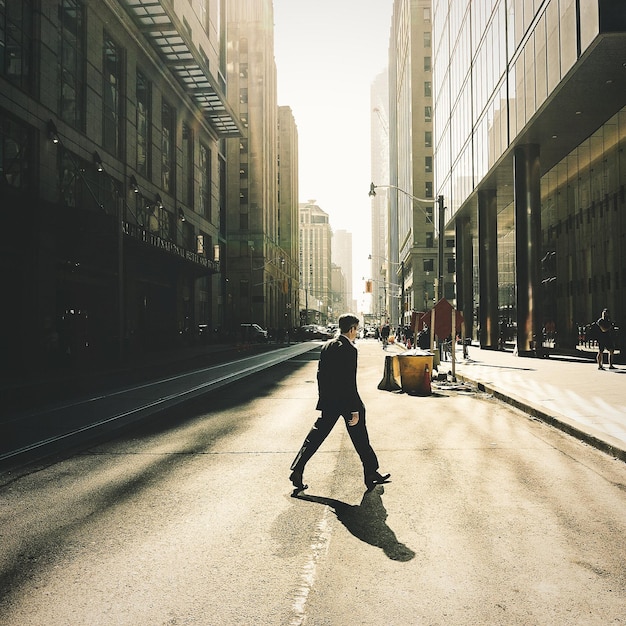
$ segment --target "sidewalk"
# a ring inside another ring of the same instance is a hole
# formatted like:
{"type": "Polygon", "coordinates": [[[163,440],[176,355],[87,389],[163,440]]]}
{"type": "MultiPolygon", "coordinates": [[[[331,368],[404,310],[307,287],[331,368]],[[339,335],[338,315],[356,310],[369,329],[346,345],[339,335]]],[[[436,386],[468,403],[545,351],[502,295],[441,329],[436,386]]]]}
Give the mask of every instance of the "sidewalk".
{"type": "MultiPolygon", "coordinates": [[[[596,362],[584,356],[553,355],[546,359],[514,356],[512,352],[506,351],[483,350],[476,346],[469,346],[468,358],[464,361],[461,347],[457,346],[455,370],[457,380],[474,383],[481,389],[537,418],[550,424],[626,462],[626,366],[618,364],[615,370],[598,370],[596,362]]],[[[451,361],[443,361],[438,371],[446,373],[452,370],[451,361]]]]}

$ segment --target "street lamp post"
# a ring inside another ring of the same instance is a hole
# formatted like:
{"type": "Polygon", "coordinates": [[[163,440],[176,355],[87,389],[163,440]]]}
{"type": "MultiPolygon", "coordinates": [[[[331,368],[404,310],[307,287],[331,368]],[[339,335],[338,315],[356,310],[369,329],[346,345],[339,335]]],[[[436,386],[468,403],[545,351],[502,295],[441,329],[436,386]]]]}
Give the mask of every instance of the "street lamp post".
{"type": "MultiPolygon", "coordinates": [[[[445,215],[444,199],[442,195],[438,195],[437,202],[439,210],[438,217],[438,226],[433,222],[432,218],[421,206],[419,207],[425,215],[428,221],[432,224],[438,239],[438,267],[437,290],[435,297],[436,302],[443,296],[443,278],[444,248],[443,233],[444,229],[445,215]]],[[[375,198],[377,188],[387,188],[394,189],[404,194],[410,198],[415,202],[428,205],[435,205],[434,199],[425,199],[417,197],[401,188],[394,185],[375,185],[372,181],[368,195],[375,198]]],[[[403,290],[404,288],[404,276],[403,278],[403,290]]]]}

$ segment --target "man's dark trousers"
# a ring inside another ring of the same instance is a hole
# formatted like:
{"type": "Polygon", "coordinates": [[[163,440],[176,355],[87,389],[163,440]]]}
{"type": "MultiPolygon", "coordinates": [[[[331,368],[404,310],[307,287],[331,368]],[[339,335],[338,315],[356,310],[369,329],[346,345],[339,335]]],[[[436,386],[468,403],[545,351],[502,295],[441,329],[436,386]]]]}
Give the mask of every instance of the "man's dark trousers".
{"type": "MultiPolygon", "coordinates": [[[[321,416],[317,419],[305,440],[291,467],[291,471],[303,472],[306,464],[325,440],[342,414],[331,410],[322,410],[321,416]]],[[[378,459],[370,443],[365,420],[365,408],[359,410],[359,422],[353,426],[348,426],[347,421],[351,417],[343,415],[347,430],[356,451],[360,458],[363,465],[365,477],[373,475],[379,468],[378,459]]]]}

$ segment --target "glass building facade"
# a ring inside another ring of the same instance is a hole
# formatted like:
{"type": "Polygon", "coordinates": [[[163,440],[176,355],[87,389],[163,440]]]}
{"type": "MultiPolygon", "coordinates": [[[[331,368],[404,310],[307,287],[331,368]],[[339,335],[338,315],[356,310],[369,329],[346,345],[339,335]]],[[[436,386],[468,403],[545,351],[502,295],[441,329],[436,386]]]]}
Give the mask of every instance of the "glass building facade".
{"type": "Polygon", "coordinates": [[[435,192],[445,197],[447,231],[456,235],[457,301],[468,327],[484,348],[496,348],[503,339],[516,341],[520,354],[536,354],[545,345],[573,346],[578,339],[580,327],[599,317],[600,311],[608,306],[617,322],[624,316],[626,278],[625,203],[626,161],[626,4],[604,0],[434,0],[433,5],[433,67],[435,192]]]}

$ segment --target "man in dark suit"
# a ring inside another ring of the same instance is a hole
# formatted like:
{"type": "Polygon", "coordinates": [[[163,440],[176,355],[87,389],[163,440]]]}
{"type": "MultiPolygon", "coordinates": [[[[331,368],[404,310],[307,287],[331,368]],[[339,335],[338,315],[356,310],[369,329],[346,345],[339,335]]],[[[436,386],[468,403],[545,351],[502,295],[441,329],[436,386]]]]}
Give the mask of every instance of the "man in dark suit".
{"type": "Polygon", "coordinates": [[[363,465],[365,485],[371,490],[375,485],[385,483],[391,474],[381,475],[378,471],[378,459],[370,444],[365,419],[365,408],[357,389],[357,350],[354,344],[359,329],[359,319],[351,314],[344,314],[339,319],[340,335],[330,340],[322,347],[317,376],[319,397],[316,409],[321,411],[321,415],[316,421],[292,464],[290,479],[296,490],[302,490],[308,488],[303,482],[303,472],[306,464],[330,433],[340,416],[344,418],[349,435],[363,465]]]}

